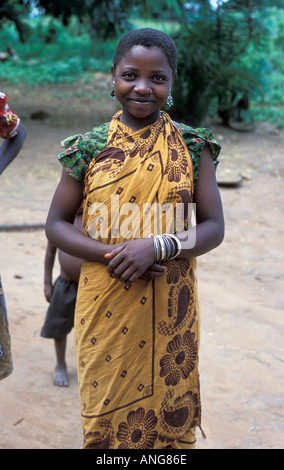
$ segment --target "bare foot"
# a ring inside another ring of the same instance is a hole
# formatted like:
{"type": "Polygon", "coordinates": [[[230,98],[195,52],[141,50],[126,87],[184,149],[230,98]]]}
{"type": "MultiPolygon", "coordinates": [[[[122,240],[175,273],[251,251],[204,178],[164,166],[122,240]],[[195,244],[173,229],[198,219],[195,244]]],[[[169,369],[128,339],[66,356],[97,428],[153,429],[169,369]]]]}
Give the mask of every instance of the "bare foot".
{"type": "Polygon", "coordinates": [[[55,368],[53,377],[53,381],[54,385],[60,386],[63,387],[68,387],[69,385],[69,381],[68,379],[67,368],[65,364],[63,365],[57,365],[55,368]]]}

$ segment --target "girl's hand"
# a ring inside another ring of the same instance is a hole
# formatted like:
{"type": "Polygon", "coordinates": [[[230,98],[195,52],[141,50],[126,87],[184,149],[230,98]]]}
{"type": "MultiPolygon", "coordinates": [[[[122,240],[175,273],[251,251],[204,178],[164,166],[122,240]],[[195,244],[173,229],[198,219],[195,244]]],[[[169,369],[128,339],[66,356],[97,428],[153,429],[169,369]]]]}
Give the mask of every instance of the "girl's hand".
{"type": "MultiPolygon", "coordinates": [[[[147,280],[155,279],[156,278],[162,276],[166,273],[167,269],[166,267],[157,263],[153,263],[140,277],[140,279],[147,280]]],[[[105,258],[110,260],[114,258],[117,254],[121,252],[124,247],[125,246],[120,246],[120,247],[113,250],[105,255],[105,258]]]]}
{"type": "Polygon", "coordinates": [[[105,259],[110,259],[108,266],[108,271],[111,277],[117,278],[124,282],[133,282],[144,274],[154,263],[154,246],[152,238],[146,238],[144,239],[136,239],[121,245],[105,255],[105,259]]]}
{"type": "Polygon", "coordinates": [[[50,302],[52,296],[53,290],[53,285],[50,283],[44,283],[44,294],[47,302],[50,302]]]}
{"type": "Polygon", "coordinates": [[[166,273],[167,269],[166,267],[157,263],[153,263],[140,277],[140,279],[150,280],[162,276],[166,273]]]}
{"type": "MultiPolygon", "coordinates": [[[[121,243],[123,244],[119,244],[119,246],[115,246],[115,248],[110,251],[103,256],[108,260],[110,260],[112,259],[125,248],[126,244],[127,243],[121,243]]],[[[109,247],[111,248],[111,244],[109,247]]]]}

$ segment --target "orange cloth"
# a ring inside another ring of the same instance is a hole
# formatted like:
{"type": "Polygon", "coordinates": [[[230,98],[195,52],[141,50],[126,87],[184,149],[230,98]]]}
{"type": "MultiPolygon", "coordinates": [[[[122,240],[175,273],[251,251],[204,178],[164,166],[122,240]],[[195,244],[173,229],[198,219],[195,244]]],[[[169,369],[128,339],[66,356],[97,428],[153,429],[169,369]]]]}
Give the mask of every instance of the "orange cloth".
{"type": "MultiPolygon", "coordinates": [[[[195,439],[194,432],[196,426],[200,426],[200,400],[198,366],[199,314],[195,259],[177,259],[166,262],[167,274],[153,281],[138,280],[131,285],[126,285],[108,275],[106,266],[85,261],[82,268],[79,286],[75,319],[75,342],[84,433],[84,448],[118,448],[145,449],[171,447],[180,448],[184,445],[190,448],[195,439]]],[[[193,170],[189,152],[180,134],[166,113],[154,124],[136,132],[119,123],[120,112],[113,117],[109,129],[107,147],[91,162],[85,176],[85,198],[83,222],[85,233],[101,242],[116,244],[131,238],[149,235],[151,227],[143,224],[143,203],[175,204],[182,202],[187,206],[193,199],[193,170]],[[128,211],[135,210],[140,209],[139,224],[136,219],[132,224],[128,211]],[[115,220],[116,211],[111,206],[114,202],[119,205],[119,218],[115,220]],[[121,215],[124,206],[126,213],[121,215]]],[[[158,232],[163,234],[166,222],[164,218],[158,232]]]]}

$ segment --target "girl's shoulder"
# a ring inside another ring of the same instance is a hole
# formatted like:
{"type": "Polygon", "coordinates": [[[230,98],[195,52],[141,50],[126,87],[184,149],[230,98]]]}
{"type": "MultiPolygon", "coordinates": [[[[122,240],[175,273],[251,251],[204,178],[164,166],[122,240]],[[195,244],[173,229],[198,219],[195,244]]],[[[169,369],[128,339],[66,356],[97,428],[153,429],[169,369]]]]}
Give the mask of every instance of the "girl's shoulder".
{"type": "Polygon", "coordinates": [[[188,125],[182,123],[178,123],[174,122],[175,125],[182,136],[186,144],[190,151],[200,153],[203,149],[205,145],[209,145],[212,155],[213,159],[215,160],[218,158],[221,148],[220,144],[215,140],[212,130],[207,128],[194,128],[188,125]]]}
{"type": "Polygon", "coordinates": [[[214,163],[217,168],[219,162],[218,158],[221,150],[221,146],[215,139],[212,130],[207,128],[194,128],[185,124],[181,123],[174,123],[183,138],[184,142],[185,142],[190,154],[193,166],[194,176],[194,184],[196,184],[198,177],[198,173],[200,161],[204,147],[207,145],[209,146],[214,163]]]}
{"type": "Polygon", "coordinates": [[[207,141],[209,142],[207,143],[213,143],[219,145],[216,141],[213,134],[212,130],[208,128],[194,128],[190,126],[183,123],[180,123],[174,122],[175,125],[178,129],[181,134],[187,139],[192,138],[193,140],[197,138],[207,141]]]}
{"type": "Polygon", "coordinates": [[[64,139],[61,143],[63,150],[57,157],[64,169],[73,177],[79,180],[83,179],[86,171],[93,158],[101,151],[104,149],[107,143],[109,123],[105,123],[92,129],[84,134],[76,134],[64,139]]]}

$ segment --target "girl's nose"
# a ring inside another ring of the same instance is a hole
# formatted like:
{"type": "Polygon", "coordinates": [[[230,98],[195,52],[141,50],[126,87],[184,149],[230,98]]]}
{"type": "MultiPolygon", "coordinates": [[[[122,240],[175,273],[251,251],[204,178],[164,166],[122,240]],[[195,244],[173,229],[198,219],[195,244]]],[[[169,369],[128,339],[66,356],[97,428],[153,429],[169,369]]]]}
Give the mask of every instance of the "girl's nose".
{"type": "Polygon", "coordinates": [[[151,93],[151,89],[148,80],[143,80],[141,79],[136,82],[135,90],[139,93],[141,94],[145,94],[146,95],[151,93]]]}

